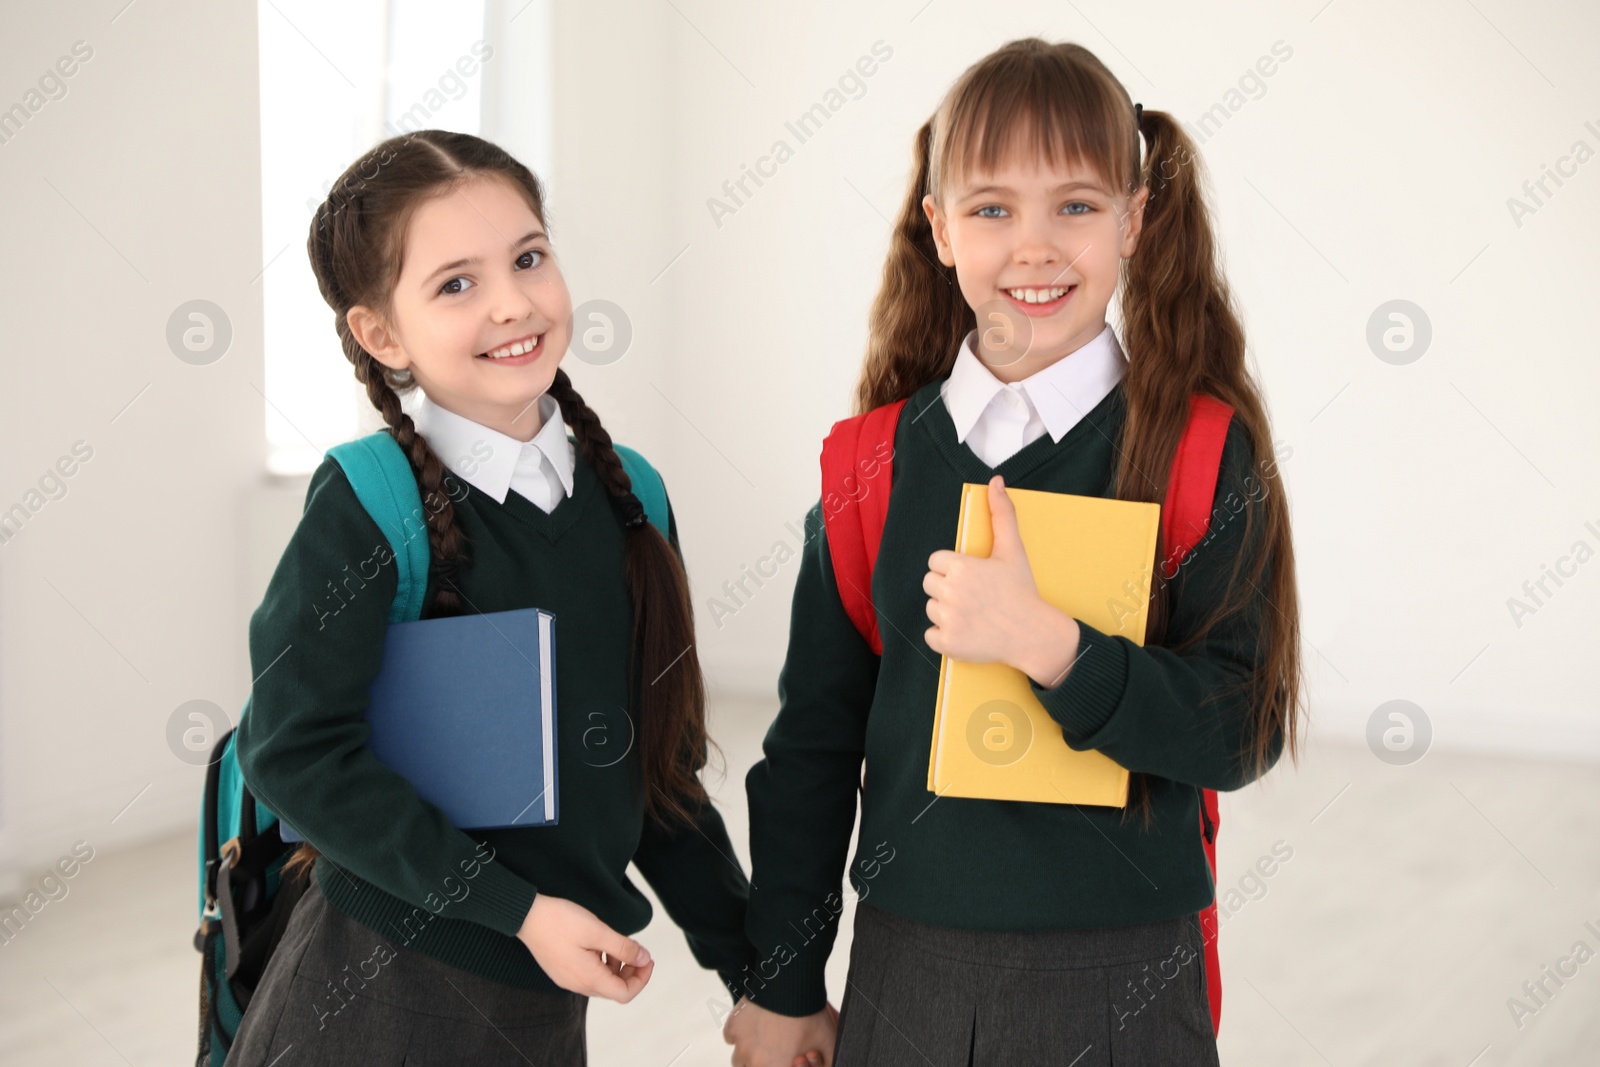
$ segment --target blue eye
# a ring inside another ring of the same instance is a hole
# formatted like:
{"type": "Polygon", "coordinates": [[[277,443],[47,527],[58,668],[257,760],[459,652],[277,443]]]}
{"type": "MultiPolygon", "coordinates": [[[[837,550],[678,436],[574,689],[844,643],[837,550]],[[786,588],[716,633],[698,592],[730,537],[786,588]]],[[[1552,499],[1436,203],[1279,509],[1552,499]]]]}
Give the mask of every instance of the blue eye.
{"type": "Polygon", "coordinates": [[[997,205],[984,205],[973,213],[979,217],[993,219],[1004,217],[1005,209],[997,205]],[[1001,214],[983,214],[991,210],[1003,213],[1001,214]]]}
{"type": "Polygon", "coordinates": [[[1069,212],[1069,214],[1080,215],[1094,212],[1093,206],[1087,203],[1079,201],[1070,203],[1064,207],[1068,208],[1077,207],[1082,207],[1086,210],[1082,212],[1069,212]]]}

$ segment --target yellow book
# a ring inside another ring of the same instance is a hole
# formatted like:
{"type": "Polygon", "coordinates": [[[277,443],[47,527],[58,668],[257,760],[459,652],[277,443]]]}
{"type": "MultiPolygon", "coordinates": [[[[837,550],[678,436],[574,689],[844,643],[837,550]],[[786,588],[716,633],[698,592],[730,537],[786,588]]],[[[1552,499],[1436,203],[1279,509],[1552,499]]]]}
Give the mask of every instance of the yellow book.
{"type": "MultiPolygon", "coordinates": [[[[1066,744],[1059,725],[1033,695],[1027,675],[1005,664],[973,664],[942,657],[927,786],[941,796],[1114,806],[1127,805],[1129,771],[1098,751],[1075,751],[1066,744]]],[[[1045,601],[1099,630],[1143,645],[1150,587],[1159,526],[1160,505],[1007,487],[1036,584],[1045,601]]],[[[992,550],[993,536],[986,484],[964,484],[956,540],[957,552],[987,558],[992,550]]]]}

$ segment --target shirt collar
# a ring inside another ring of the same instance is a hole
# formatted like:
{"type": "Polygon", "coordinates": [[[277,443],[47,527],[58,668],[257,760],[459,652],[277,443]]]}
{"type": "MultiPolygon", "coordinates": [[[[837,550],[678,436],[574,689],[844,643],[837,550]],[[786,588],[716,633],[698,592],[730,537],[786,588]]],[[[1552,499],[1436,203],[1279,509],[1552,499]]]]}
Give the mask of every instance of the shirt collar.
{"type": "Polygon", "coordinates": [[[538,399],[542,428],[529,442],[523,442],[453,412],[432,401],[424,394],[413,418],[418,430],[448,469],[501,504],[505,502],[519,460],[526,451],[531,449],[547,458],[556,472],[567,497],[573,493],[575,454],[560,415],[559,403],[547,392],[538,399]]]}
{"type": "MultiPolygon", "coordinates": [[[[1059,441],[1084,415],[1106,397],[1126,373],[1127,360],[1112,328],[1108,323],[1100,334],[1074,352],[1015,384],[1031,403],[1054,441],[1059,441]]],[[[997,395],[1007,388],[974,353],[976,329],[963,340],[951,372],[941,391],[959,439],[964,442],[997,395]]]]}

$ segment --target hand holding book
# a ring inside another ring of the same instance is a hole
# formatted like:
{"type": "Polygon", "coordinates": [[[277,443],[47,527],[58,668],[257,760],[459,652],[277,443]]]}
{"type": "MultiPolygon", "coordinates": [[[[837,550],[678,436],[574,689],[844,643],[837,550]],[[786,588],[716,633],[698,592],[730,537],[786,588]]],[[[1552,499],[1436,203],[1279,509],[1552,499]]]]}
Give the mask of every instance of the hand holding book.
{"type": "Polygon", "coordinates": [[[1044,688],[1055,688],[1064,678],[1078,653],[1079,625],[1072,616],[1047,602],[1039,593],[1020,531],[1017,513],[999,474],[987,484],[994,543],[988,558],[942,549],[931,554],[922,586],[930,598],[925,611],[934,625],[924,633],[931,650],[967,663],[1002,663],[1023,672],[1044,688]]]}
{"type": "Polygon", "coordinates": [[[953,551],[933,552],[924,584],[932,626],[924,637],[941,658],[929,761],[928,789],[941,796],[1118,806],[1126,805],[1129,772],[1095,749],[1074,750],[1034,691],[1063,686],[1081,652],[1081,626],[1142,645],[1161,509],[1156,504],[1023,489],[1007,490],[999,478],[963,485],[953,551]]]}

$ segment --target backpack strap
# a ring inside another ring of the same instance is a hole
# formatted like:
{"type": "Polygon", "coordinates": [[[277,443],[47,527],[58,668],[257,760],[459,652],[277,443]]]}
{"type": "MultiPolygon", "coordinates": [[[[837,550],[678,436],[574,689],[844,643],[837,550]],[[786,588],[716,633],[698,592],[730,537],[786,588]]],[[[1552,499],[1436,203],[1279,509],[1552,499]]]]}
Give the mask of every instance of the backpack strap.
{"type": "Polygon", "coordinates": [[[906,401],[901,400],[835,423],[823,444],[821,456],[822,478],[822,510],[827,540],[841,602],[849,618],[877,655],[882,655],[882,642],[871,592],[872,576],[887,516],[892,480],[893,447],[899,418],[906,401]]]}
{"type": "MultiPolygon", "coordinates": [[[[895,434],[904,399],[835,423],[823,444],[821,460],[823,478],[822,509],[835,576],[846,612],[877,654],[882,648],[871,596],[871,580],[887,514],[895,434]]],[[[1232,407],[1215,398],[1197,393],[1190,397],[1190,414],[1176,451],[1160,521],[1166,562],[1172,563],[1168,579],[1207,533],[1232,407]]]]}
{"type": "MultiPolygon", "coordinates": [[[[385,535],[397,564],[397,590],[388,615],[391,623],[420,619],[424,607],[430,551],[420,494],[410,464],[399,444],[386,432],[381,431],[331,447],[326,453],[339,463],[360,503],[385,535]]],[[[258,804],[244,781],[234,749],[235,730],[217,741],[210,768],[201,821],[200,889],[202,916],[213,910],[222,910],[228,975],[233,975],[238,959],[237,927],[225,889],[219,893],[219,828],[225,827],[242,842],[267,831],[280,820],[266,805],[258,804]]],[[[240,720],[250,712],[247,697],[240,720]]]]}
{"type": "Polygon", "coordinates": [[[359,500],[383,532],[397,561],[398,587],[388,616],[391,623],[420,619],[427,585],[430,549],[420,493],[409,460],[395,439],[382,430],[332,447],[326,453],[339,463],[359,500]]]}
{"type": "MultiPolygon", "coordinates": [[[[1164,558],[1161,575],[1169,580],[1206,534],[1217,487],[1224,444],[1233,409],[1216,398],[1197,393],[1191,396],[1189,417],[1175,455],[1160,519],[1164,558]]],[[[1217,905],[1215,900],[1199,913],[1205,950],[1206,985],[1214,1033],[1220,1030],[1222,987],[1218,941],[1217,905]]],[[[1202,788],[1200,816],[1202,843],[1214,885],[1216,881],[1216,836],[1221,822],[1216,790],[1202,788]]]]}
{"type": "Polygon", "coordinates": [[[650,522],[657,527],[664,539],[670,539],[668,503],[663,480],[653,466],[637,451],[613,442],[613,448],[621,460],[632,485],[632,490],[644,506],[650,522]]]}
{"type": "Polygon", "coordinates": [[[1181,563],[1206,534],[1216,490],[1224,444],[1233,409],[1228,405],[1212,397],[1197,393],[1191,396],[1188,421],[1177,448],[1170,473],[1166,499],[1161,511],[1161,532],[1164,551],[1162,578],[1171,579],[1181,563]]]}
{"type": "MultiPolygon", "coordinates": [[[[427,585],[430,551],[420,493],[409,460],[393,437],[383,430],[332,447],[328,451],[344,471],[362,505],[384,533],[398,563],[398,590],[390,612],[390,623],[420,619],[427,585]]],[[[658,472],[637,452],[625,445],[613,445],[651,522],[667,537],[669,528],[668,507],[664,484],[658,472]]]]}

